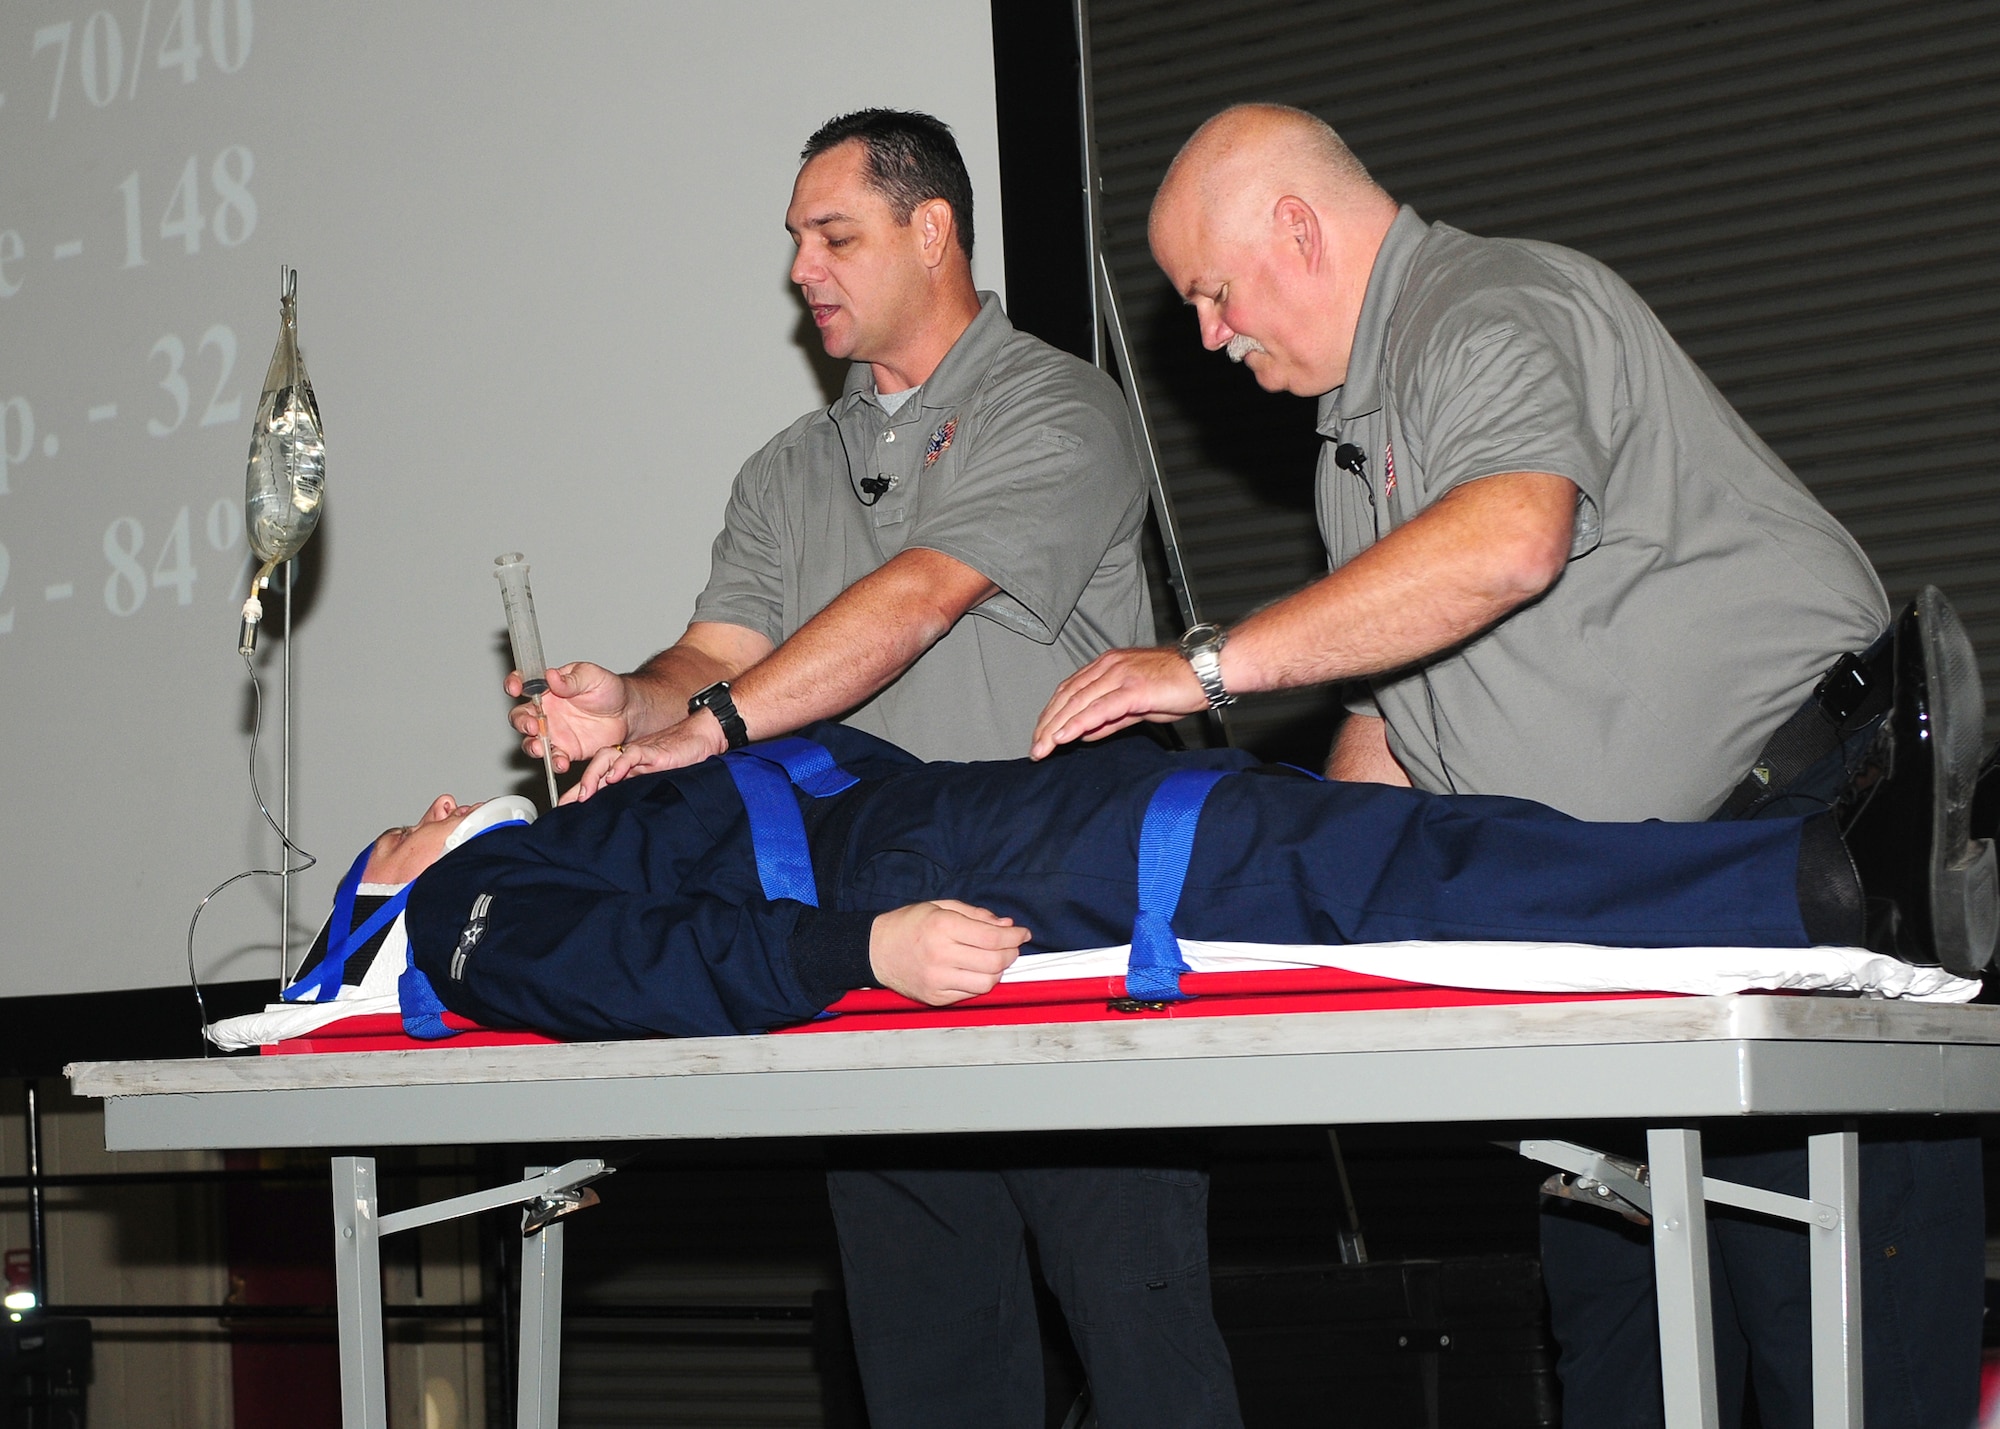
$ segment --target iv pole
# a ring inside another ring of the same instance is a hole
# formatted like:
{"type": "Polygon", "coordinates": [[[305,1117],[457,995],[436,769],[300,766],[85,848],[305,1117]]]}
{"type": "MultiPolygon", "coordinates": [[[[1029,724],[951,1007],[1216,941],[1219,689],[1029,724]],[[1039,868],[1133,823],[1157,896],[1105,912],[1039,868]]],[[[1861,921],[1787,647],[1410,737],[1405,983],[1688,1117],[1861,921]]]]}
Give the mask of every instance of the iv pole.
{"type": "Polygon", "coordinates": [[[282,827],[280,875],[281,909],[279,987],[283,988],[290,979],[289,942],[293,874],[291,828],[293,698],[294,694],[292,655],[292,596],[298,561],[295,556],[284,563],[281,682],[283,695],[280,814],[282,827]]]}

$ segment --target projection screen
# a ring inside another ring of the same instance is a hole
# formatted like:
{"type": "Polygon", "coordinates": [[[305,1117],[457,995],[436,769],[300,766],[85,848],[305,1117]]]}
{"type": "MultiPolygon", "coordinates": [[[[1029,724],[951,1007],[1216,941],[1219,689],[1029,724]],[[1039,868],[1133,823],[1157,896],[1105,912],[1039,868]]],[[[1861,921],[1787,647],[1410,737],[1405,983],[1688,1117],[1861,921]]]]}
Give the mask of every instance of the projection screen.
{"type": "MultiPolygon", "coordinates": [[[[354,853],[386,824],[410,821],[434,794],[540,793],[541,769],[518,754],[499,684],[508,666],[494,556],[526,552],[550,661],[587,658],[626,669],[678,635],[701,584],[728,485],[744,458],[802,411],[829,401],[829,373],[786,273],[792,248],[781,224],[802,140],[828,116],[872,104],[928,110],[955,126],[975,184],[980,286],[1002,287],[992,48],[988,0],[870,0],[837,9],[794,2],[312,5],[303,0],[29,0],[0,10],[0,661],[7,696],[0,996],[160,987],[184,981],[188,919],[201,895],[236,871],[278,860],[247,779],[252,690],[235,638],[250,567],[240,517],[250,423],[277,332],[280,265],[298,269],[300,335],[327,432],[327,515],[302,557],[293,620],[292,812],[295,836],[320,862],[294,882],[293,964],[354,853]]],[[[277,881],[255,878],[222,894],[201,921],[197,961],[204,982],[278,976],[277,881]]],[[[264,685],[261,788],[276,811],[282,602],[271,599],[256,664],[264,685]]]]}

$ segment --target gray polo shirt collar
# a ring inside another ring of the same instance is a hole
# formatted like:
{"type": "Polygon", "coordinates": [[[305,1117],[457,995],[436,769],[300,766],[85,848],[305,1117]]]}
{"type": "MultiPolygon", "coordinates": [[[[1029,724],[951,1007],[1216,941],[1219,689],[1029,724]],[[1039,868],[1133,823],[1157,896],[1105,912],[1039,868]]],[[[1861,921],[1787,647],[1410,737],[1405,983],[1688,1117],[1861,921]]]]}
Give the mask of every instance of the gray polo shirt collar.
{"type": "MultiPolygon", "coordinates": [[[[901,426],[916,419],[919,408],[938,409],[958,406],[975,396],[990,366],[1015,333],[995,293],[981,291],[979,313],[922,385],[918,397],[889,417],[889,425],[901,426]]],[[[852,364],[837,408],[843,416],[861,402],[875,403],[872,370],[866,361],[852,364]]]]}
{"type": "Polygon", "coordinates": [[[1322,435],[1333,436],[1340,423],[1377,411],[1381,408],[1380,381],[1390,321],[1416,253],[1432,229],[1410,206],[1402,206],[1375,257],[1356,329],[1345,383],[1318,398],[1318,430],[1322,435]]]}

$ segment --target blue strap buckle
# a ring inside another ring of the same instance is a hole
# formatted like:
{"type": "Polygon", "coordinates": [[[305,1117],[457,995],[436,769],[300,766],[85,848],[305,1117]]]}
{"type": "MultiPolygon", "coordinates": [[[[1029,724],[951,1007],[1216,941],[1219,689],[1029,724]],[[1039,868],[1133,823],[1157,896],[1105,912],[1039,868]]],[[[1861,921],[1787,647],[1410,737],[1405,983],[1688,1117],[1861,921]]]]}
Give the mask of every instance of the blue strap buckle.
{"type": "Polygon", "coordinates": [[[722,756],[743,801],[750,824],[752,843],[760,884],[767,900],[791,899],[817,909],[819,902],[803,818],[791,790],[794,785],[813,798],[826,798],[851,788],[860,781],[838,766],[829,750],[809,740],[796,736],[756,744],[722,756]]]}

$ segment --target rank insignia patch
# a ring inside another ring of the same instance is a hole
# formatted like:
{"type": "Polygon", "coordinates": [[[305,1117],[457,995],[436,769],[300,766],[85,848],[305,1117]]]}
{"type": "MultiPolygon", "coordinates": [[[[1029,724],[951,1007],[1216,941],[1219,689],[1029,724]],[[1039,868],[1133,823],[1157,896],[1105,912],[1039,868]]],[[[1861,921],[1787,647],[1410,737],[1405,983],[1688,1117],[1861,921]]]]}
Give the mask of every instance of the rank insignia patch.
{"type": "Polygon", "coordinates": [[[1393,493],[1397,481],[1394,459],[1393,444],[1385,444],[1385,463],[1384,468],[1385,474],[1384,491],[1385,495],[1393,493]]]}
{"type": "Polygon", "coordinates": [[[490,893],[481,893],[474,902],[451,959],[449,969],[451,978],[456,981],[463,980],[467,960],[487,931],[487,916],[494,900],[490,893]]]}
{"type": "Polygon", "coordinates": [[[957,420],[955,416],[943,423],[928,439],[923,465],[927,468],[934,464],[950,447],[955,435],[957,420]]]}

